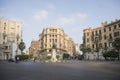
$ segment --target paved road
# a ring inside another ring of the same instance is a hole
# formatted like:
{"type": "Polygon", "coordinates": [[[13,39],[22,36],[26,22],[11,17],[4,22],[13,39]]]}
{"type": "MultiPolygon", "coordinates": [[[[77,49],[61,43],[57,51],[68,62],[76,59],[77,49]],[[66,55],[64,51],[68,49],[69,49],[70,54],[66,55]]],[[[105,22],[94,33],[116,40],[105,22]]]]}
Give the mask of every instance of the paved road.
{"type": "Polygon", "coordinates": [[[80,61],[71,61],[60,63],[45,63],[37,62],[35,63],[31,61],[26,61],[24,62],[15,63],[9,62],[0,62],[0,80],[120,80],[120,62],[96,62],[80,61]]]}

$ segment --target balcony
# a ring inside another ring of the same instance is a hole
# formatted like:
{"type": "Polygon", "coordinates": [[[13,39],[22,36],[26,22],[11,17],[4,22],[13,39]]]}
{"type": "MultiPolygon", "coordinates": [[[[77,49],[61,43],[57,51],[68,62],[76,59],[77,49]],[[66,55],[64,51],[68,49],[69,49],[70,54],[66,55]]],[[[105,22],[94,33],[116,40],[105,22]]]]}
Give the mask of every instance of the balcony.
{"type": "Polygon", "coordinates": [[[4,53],[10,53],[10,49],[6,49],[5,48],[4,53]]]}

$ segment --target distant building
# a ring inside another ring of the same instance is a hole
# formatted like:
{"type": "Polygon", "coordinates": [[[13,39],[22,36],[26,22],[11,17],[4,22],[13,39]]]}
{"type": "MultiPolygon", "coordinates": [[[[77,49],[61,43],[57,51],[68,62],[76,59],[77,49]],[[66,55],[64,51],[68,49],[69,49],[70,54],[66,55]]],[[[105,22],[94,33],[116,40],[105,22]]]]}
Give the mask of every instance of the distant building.
{"type": "Polygon", "coordinates": [[[31,43],[29,50],[29,54],[33,56],[34,57],[38,56],[39,43],[39,41],[37,41],[33,40],[31,43]]]}
{"type": "Polygon", "coordinates": [[[86,46],[92,49],[92,53],[86,54],[85,53],[85,58],[88,59],[93,60],[100,59],[104,59],[102,55],[102,51],[105,50],[109,50],[113,49],[112,42],[113,42],[115,38],[120,37],[120,20],[116,20],[116,21],[113,22],[113,21],[110,23],[105,22],[103,23],[102,24],[100,27],[94,28],[88,28],[83,30],[84,34],[83,38],[83,42],[85,45],[86,46]]]}
{"type": "Polygon", "coordinates": [[[9,58],[11,58],[16,54],[14,53],[19,54],[18,52],[19,52],[18,48],[18,44],[21,42],[22,36],[22,23],[11,20],[4,19],[0,18],[0,59],[5,60],[9,58]]]}
{"type": "Polygon", "coordinates": [[[79,45],[76,43],[74,46],[75,50],[74,51],[74,55],[80,55],[79,45]]]}
{"type": "Polygon", "coordinates": [[[65,33],[63,29],[55,26],[49,26],[51,27],[47,27],[45,30],[44,28],[42,32],[39,36],[39,54],[47,54],[51,52],[51,47],[52,49],[53,44],[55,44],[57,48],[57,54],[61,54],[66,53],[70,54],[72,56],[75,51],[75,47],[74,49],[75,44],[73,40],[71,39],[73,38],[68,38],[68,37],[65,33]]]}

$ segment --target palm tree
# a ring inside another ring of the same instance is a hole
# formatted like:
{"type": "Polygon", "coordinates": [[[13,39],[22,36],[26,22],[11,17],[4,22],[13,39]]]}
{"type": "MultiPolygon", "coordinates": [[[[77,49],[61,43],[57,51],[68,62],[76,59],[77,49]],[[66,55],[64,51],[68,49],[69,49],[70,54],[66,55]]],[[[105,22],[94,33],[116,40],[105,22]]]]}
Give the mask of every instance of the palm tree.
{"type": "Polygon", "coordinates": [[[25,48],[25,44],[22,39],[20,43],[18,46],[21,51],[22,54],[23,52],[23,51],[25,48]]]}
{"type": "Polygon", "coordinates": [[[120,59],[120,37],[118,38],[116,38],[113,43],[113,47],[119,52],[118,59],[119,61],[120,59]]]}

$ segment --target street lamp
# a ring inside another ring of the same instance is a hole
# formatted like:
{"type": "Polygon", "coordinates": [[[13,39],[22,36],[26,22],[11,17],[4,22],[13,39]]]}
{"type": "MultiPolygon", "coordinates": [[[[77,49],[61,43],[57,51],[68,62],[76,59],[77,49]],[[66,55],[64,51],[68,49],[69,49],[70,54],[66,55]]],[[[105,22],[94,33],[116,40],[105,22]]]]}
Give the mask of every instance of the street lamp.
{"type": "Polygon", "coordinates": [[[99,52],[98,41],[98,37],[96,37],[95,41],[96,39],[96,48],[97,56],[97,60],[99,60],[99,52]]]}

